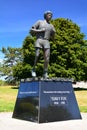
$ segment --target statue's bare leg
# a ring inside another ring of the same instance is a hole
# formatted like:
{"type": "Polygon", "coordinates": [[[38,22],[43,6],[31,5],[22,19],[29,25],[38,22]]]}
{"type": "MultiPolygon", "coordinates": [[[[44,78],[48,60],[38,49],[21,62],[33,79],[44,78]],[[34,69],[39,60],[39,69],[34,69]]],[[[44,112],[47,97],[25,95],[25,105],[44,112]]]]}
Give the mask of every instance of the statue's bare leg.
{"type": "Polygon", "coordinates": [[[44,78],[48,78],[48,67],[50,56],[50,48],[46,48],[45,50],[44,48],[44,69],[43,76],[44,78]]]}

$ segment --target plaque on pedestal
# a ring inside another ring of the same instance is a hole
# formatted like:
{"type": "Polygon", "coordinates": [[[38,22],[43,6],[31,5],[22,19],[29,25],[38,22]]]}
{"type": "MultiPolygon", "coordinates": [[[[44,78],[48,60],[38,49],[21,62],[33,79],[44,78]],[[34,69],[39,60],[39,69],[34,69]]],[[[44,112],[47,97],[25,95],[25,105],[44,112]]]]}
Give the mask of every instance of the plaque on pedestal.
{"type": "Polygon", "coordinates": [[[31,121],[41,123],[50,122],[59,121],[70,120],[77,119],[81,119],[81,117],[77,102],[75,96],[71,81],[67,81],[47,80],[48,81],[42,80],[38,80],[36,81],[21,81],[15,106],[13,114],[13,118],[16,118],[31,121]]]}

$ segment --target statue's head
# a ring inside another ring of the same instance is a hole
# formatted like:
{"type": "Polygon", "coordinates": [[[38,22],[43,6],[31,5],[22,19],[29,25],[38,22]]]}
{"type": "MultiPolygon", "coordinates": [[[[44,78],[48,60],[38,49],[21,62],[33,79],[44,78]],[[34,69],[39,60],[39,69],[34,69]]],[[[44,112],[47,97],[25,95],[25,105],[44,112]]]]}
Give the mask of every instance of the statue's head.
{"type": "Polygon", "coordinates": [[[46,19],[48,14],[50,14],[52,19],[52,14],[53,15],[51,11],[46,11],[44,14],[44,19],[46,19]]]}

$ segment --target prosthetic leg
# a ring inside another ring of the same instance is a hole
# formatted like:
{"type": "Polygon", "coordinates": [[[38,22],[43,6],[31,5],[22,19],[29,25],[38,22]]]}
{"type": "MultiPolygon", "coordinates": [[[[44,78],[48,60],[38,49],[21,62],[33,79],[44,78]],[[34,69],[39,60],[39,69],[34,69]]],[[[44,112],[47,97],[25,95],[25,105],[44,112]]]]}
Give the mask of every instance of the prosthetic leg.
{"type": "Polygon", "coordinates": [[[36,48],[35,56],[34,65],[31,73],[32,77],[36,77],[36,74],[35,67],[37,63],[40,52],[40,48],[36,48]]]}

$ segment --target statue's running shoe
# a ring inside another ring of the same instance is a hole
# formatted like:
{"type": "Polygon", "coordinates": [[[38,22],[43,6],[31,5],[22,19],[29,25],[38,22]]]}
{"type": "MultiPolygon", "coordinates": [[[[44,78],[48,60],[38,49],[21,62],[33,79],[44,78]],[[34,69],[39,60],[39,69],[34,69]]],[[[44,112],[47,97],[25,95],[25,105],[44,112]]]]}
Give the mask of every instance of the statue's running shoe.
{"type": "Polygon", "coordinates": [[[43,73],[43,78],[47,79],[48,77],[49,79],[48,73],[46,72],[43,73]]]}
{"type": "Polygon", "coordinates": [[[36,77],[36,74],[35,69],[32,69],[31,73],[32,77],[36,77]]]}

